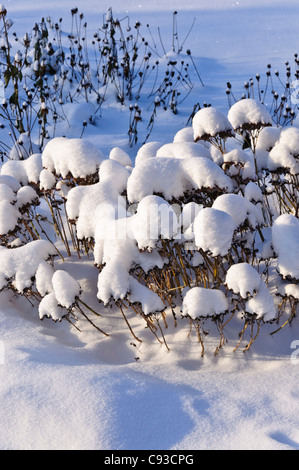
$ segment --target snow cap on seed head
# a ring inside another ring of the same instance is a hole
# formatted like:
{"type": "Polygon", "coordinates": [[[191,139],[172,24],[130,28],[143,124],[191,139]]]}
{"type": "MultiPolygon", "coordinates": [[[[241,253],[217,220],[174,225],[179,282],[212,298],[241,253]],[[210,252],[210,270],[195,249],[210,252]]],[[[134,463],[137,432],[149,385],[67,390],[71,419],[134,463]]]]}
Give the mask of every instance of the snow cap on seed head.
{"type": "Polygon", "coordinates": [[[195,115],[193,119],[192,124],[194,136],[194,141],[196,142],[199,140],[207,140],[211,137],[215,137],[218,136],[222,138],[230,137],[234,135],[233,129],[227,117],[218,110],[212,107],[207,107],[199,110],[195,115]]]}
{"type": "Polygon", "coordinates": [[[230,109],[228,113],[228,119],[232,126],[234,130],[245,130],[258,129],[263,127],[272,125],[272,120],[270,115],[268,111],[265,106],[261,103],[253,99],[250,98],[246,99],[242,99],[234,104],[230,109]]]}

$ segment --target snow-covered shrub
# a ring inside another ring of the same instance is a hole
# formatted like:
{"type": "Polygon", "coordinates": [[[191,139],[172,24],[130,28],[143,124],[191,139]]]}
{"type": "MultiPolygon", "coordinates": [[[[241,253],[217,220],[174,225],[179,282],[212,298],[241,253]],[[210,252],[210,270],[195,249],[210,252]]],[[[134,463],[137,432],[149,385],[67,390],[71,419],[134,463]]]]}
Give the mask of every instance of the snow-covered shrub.
{"type": "MultiPolygon", "coordinates": [[[[169,318],[177,328],[189,321],[196,331],[204,353],[204,337],[210,328],[221,336],[215,354],[227,343],[225,329],[242,318],[244,322],[235,350],[250,329],[250,338],[245,350],[255,341],[262,326],[278,321],[284,315],[290,320],[294,319],[298,304],[298,210],[298,174],[299,132],[296,127],[274,127],[272,117],[261,102],[249,97],[234,103],[227,114],[209,106],[194,112],[191,126],[180,130],[166,142],[147,142],[159,108],[177,113],[180,83],[184,81],[187,90],[189,85],[176,65],[180,50],[153,64],[149,51],[137,62],[140,43],[124,52],[133,39],[133,34],[117,42],[116,35],[122,31],[120,22],[115,20],[110,9],[102,27],[94,36],[94,52],[102,54],[96,72],[92,70],[80,38],[74,30],[69,36],[70,54],[65,56],[62,42],[51,47],[47,38],[49,27],[47,20],[37,25],[34,33],[24,40],[25,54],[17,53],[14,68],[10,60],[4,79],[13,95],[0,106],[3,115],[13,127],[14,145],[0,172],[0,290],[9,289],[26,297],[38,309],[39,319],[67,320],[76,326],[79,318],[87,320],[106,336],[114,333],[113,324],[107,334],[91,318],[90,313],[98,317],[97,311],[85,301],[85,285],[75,274],[83,275],[87,266],[95,273],[88,294],[100,305],[102,316],[112,308],[122,317],[135,340],[142,343],[142,326],[169,350],[166,334],[169,318]],[[145,111],[139,100],[150,69],[156,72],[156,81],[149,96],[152,101],[147,109],[152,111],[144,145],[138,150],[135,161],[120,147],[110,148],[107,155],[84,137],[86,126],[96,126],[104,102],[114,110],[115,104],[124,111],[128,101],[135,99],[135,105],[129,104],[129,143],[136,142],[145,111]],[[59,124],[63,124],[61,135],[69,135],[69,129],[75,130],[77,138],[57,137],[59,124]],[[32,142],[34,123],[31,119],[33,109],[38,129],[36,143],[32,142]],[[28,85],[29,80],[39,84],[34,97],[28,85]],[[166,72],[162,82],[158,84],[158,73],[162,68],[166,72]],[[138,337],[130,320],[131,314],[138,329],[138,337]],[[145,73],[136,75],[137,65],[145,73]],[[176,76],[176,85],[169,79],[176,76]]],[[[2,33],[3,59],[8,59],[7,34],[2,33]]],[[[141,39],[139,23],[135,28],[136,40],[141,39]]]]}

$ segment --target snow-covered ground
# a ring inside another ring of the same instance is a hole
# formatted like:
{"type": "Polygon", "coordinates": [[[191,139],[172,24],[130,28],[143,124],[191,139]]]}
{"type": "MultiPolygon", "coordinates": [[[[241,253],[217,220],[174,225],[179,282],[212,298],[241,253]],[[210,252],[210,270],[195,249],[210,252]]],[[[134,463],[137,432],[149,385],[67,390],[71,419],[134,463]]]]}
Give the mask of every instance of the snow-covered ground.
{"type": "MultiPolygon", "coordinates": [[[[252,349],[244,354],[241,348],[234,352],[230,341],[216,357],[212,354],[215,337],[209,336],[206,343],[212,347],[202,359],[195,335],[188,338],[188,324],[178,329],[169,321],[166,337],[170,351],[154,340],[133,314],[129,319],[136,334],[144,339],[141,345],[133,339],[118,312],[111,310],[100,324],[105,331],[105,321],[113,333],[107,339],[86,322],[79,323],[81,334],[65,322],[56,324],[47,319],[41,322],[37,311],[25,300],[2,291],[0,300],[0,449],[103,449],[107,450],[170,449],[190,450],[205,449],[299,449],[299,364],[297,351],[299,342],[296,320],[276,335],[269,334],[275,327],[266,325],[252,349]]],[[[190,1],[186,7],[179,1],[126,2],[125,6],[118,0],[107,3],[93,0],[89,2],[64,0],[43,4],[34,0],[7,0],[5,5],[15,23],[14,27],[21,35],[43,16],[63,17],[65,24],[69,23],[69,10],[75,6],[84,12],[91,33],[95,30],[110,5],[115,15],[129,15],[132,20],[160,27],[166,43],[170,36],[173,9],[177,9],[180,34],[185,37],[195,16],[197,20],[187,41],[205,86],[198,88],[198,96],[193,97],[194,103],[206,101],[223,110],[227,108],[226,85],[228,81],[241,90],[243,82],[258,73],[263,74],[269,62],[275,68],[284,70],[285,60],[291,60],[298,47],[297,25],[299,14],[298,2],[264,1],[190,1]]],[[[122,147],[134,160],[138,147],[128,147],[124,113],[112,105],[104,109],[99,125],[93,128],[88,125],[85,135],[107,155],[114,146],[122,147]]],[[[186,107],[175,117],[167,113],[157,119],[150,141],[172,142],[175,133],[186,125],[186,107]]],[[[96,289],[98,273],[88,261],[74,257],[63,264],[63,270],[70,270],[87,294],[96,289]]],[[[70,137],[79,137],[75,118],[73,127],[60,129],[70,137]]],[[[230,333],[234,339],[241,326],[236,320],[230,333]]]]}

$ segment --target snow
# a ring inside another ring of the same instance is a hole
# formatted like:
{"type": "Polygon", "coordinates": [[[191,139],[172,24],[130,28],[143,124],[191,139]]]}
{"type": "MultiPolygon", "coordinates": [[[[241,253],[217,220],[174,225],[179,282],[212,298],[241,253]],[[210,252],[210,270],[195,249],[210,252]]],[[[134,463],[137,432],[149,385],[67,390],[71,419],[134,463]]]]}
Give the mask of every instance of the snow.
{"type": "Polygon", "coordinates": [[[209,252],[214,256],[222,255],[223,256],[227,254],[231,247],[232,239],[236,226],[231,216],[226,212],[213,208],[204,208],[199,212],[194,221],[194,229],[195,243],[198,249],[209,252]]]}
{"type": "Polygon", "coordinates": [[[252,179],[256,179],[256,173],[253,155],[240,149],[235,149],[223,155],[223,159],[224,163],[232,164],[229,169],[227,173],[229,176],[233,177],[240,174],[242,180],[252,179]]]}
{"type": "Polygon", "coordinates": [[[80,294],[81,289],[79,284],[70,274],[65,271],[59,270],[54,272],[52,279],[53,291],[59,305],[68,309],[75,303],[80,294]]]}
{"type": "Polygon", "coordinates": [[[43,167],[54,173],[65,178],[70,174],[75,178],[83,178],[95,174],[103,161],[104,161],[105,157],[99,148],[87,140],[83,140],[76,138],[71,139],[60,137],[58,137],[51,140],[46,146],[42,155],[42,159],[43,167]]]}
{"type": "Polygon", "coordinates": [[[36,286],[37,290],[42,297],[44,297],[48,294],[52,292],[53,290],[52,278],[54,273],[54,269],[51,265],[51,264],[47,262],[42,260],[40,263],[36,272],[35,279],[36,286]]]}
{"type": "Polygon", "coordinates": [[[163,146],[163,142],[148,142],[143,145],[140,148],[137,153],[135,160],[135,166],[137,165],[145,159],[147,158],[151,158],[155,157],[159,148],[163,146]]]}
{"type": "Polygon", "coordinates": [[[275,220],[272,230],[272,241],[274,250],[277,254],[278,258],[278,267],[280,274],[284,277],[290,277],[299,280],[299,221],[292,214],[283,214],[275,220]]]}
{"type": "Polygon", "coordinates": [[[264,127],[266,128],[262,128],[259,134],[256,147],[257,150],[265,150],[269,152],[274,146],[279,139],[282,129],[279,127],[264,127]]]}
{"type": "Polygon", "coordinates": [[[138,303],[142,305],[142,309],[145,315],[150,315],[165,310],[165,306],[162,301],[160,297],[156,293],[144,286],[140,284],[137,280],[130,276],[130,288],[129,286],[130,294],[130,300],[133,304],[138,303]]]}
{"type": "Polygon", "coordinates": [[[4,175],[0,174],[0,182],[1,186],[3,184],[10,187],[14,192],[17,192],[20,188],[21,186],[17,179],[15,177],[7,175],[4,175]]]}
{"type": "Polygon", "coordinates": [[[26,185],[29,183],[39,183],[39,175],[43,168],[42,163],[41,154],[33,154],[24,160],[11,160],[4,163],[1,168],[1,175],[5,175],[13,177],[19,181],[22,185],[26,185]]]}
{"type": "Polygon", "coordinates": [[[261,283],[260,287],[257,294],[246,302],[246,312],[256,316],[257,319],[262,318],[265,322],[274,320],[277,316],[275,303],[273,297],[270,293],[265,283],[261,283]]]}
{"type": "Polygon", "coordinates": [[[211,160],[211,155],[209,151],[203,146],[199,144],[195,144],[194,142],[175,142],[169,143],[164,145],[158,149],[156,155],[157,157],[174,158],[179,158],[183,159],[187,158],[200,157],[210,158],[211,160]]]}
{"type": "Polygon", "coordinates": [[[224,194],[217,197],[213,204],[213,208],[225,212],[231,216],[234,222],[236,228],[243,224],[247,221],[251,227],[255,228],[263,222],[262,212],[260,207],[253,204],[247,199],[239,195],[233,194],[224,194]]]}
{"type": "Polygon", "coordinates": [[[272,120],[268,110],[265,106],[256,100],[248,98],[247,99],[243,99],[235,103],[230,109],[228,113],[228,119],[232,126],[234,130],[241,129],[246,129],[247,126],[254,125],[265,126],[272,125],[272,120]]]}
{"type": "Polygon", "coordinates": [[[216,163],[204,157],[200,158],[196,157],[178,158],[162,157],[146,158],[135,166],[128,180],[128,198],[131,203],[140,201],[144,196],[155,194],[162,194],[165,199],[169,201],[182,197],[186,192],[198,189],[218,187],[227,190],[231,189],[232,185],[230,179],[216,163]]]}
{"type": "Polygon", "coordinates": [[[118,147],[114,147],[111,151],[109,155],[109,158],[116,161],[120,163],[124,166],[132,166],[132,162],[130,157],[125,151],[118,147]]]}
{"type": "Polygon", "coordinates": [[[263,201],[263,197],[262,192],[259,186],[251,181],[251,182],[248,183],[245,188],[244,195],[248,200],[254,203],[262,202],[263,201]]]}
{"type": "Polygon", "coordinates": [[[39,200],[38,196],[36,192],[32,187],[28,186],[23,186],[25,187],[20,188],[18,192],[17,193],[17,198],[16,207],[20,210],[26,206],[29,205],[39,204],[39,200]]]}
{"type": "Polygon", "coordinates": [[[39,317],[42,321],[45,317],[50,318],[54,321],[61,321],[63,317],[67,314],[67,311],[62,308],[58,303],[57,299],[54,292],[51,292],[43,297],[39,305],[39,317]]]}
{"type": "Polygon", "coordinates": [[[230,267],[227,272],[226,279],[226,283],[227,287],[235,293],[240,295],[242,298],[246,299],[248,295],[253,296],[255,292],[259,291],[261,283],[261,278],[256,269],[247,263],[239,263],[230,267]]]}
{"type": "Polygon", "coordinates": [[[6,284],[11,283],[18,292],[22,293],[27,288],[32,287],[34,277],[42,260],[46,260],[58,253],[50,242],[43,240],[38,240],[27,244],[28,245],[13,249],[8,249],[2,246],[0,248],[0,270],[2,278],[6,278],[6,284]]]}
{"type": "Polygon", "coordinates": [[[199,140],[207,140],[208,138],[217,136],[224,137],[229,137],[233,135],[233,130],[231,125],[226,116],[219,111],[219,110],[212,107],[203,108],[196,113],[194,117],[192,122],[194,137],[194,141],[196,142],[199,140]]]}
{"type": "Polygon", "coordinates": [[[14,192],[11,187],[3,183],[1,184],[0,182],[0,198],[1,202],[4,201],[8,202],[10,204],[14,203],[16,200],[16,196],[14,192]]]}
{"type": "Polygon", "coordinates": [[[56,183],[56,180],[54,175],[49,170],[45,169],[43,169],[40,173],[40,189],[45,190],[50,190],[55,187],[56,183]]]}
{"type": "Polygon", "coordinates": [[[20,214],[17,208],[13,206],[10,202],[4,199],[5,200],[1,200],[0,205],[0,235],[4,235],[15,230],[15,229],[17,225],[20,214]]]}
{"type": "Polygon", "coordinates": [[[267,166],[269,170],[274,171],[280,169],[289,169],[290,173],[295,175],[299,174],[299,165],[295,158],[289,151],[287,146],[282,143],[277,143],[273,148],[268,155],[267,166]]]}
{"type": "MultiPolygon", "coordinates": [[[[212,331],[206,338],[207,354],[202,360],[196,334],[189,335],[189,323],[176,312],[177,329],[172,321],[172,314],[167,315],[168,327],[165,334],[170,351],[153,338],[134,312],[128,313],[128,320],[142,343],[133,340],[117,310],[94,301],[91,292],[97,289],[98,269],[93,266],[93,259],[73,255],[64,262],[58,258],[55,265],[68,272],[81,285],[86,297],[103,316],[95,321],[111,334],[105,339],[87,322],[81,318],[76,324],[80,332],[62,320],[67,311],[59,306],[52,287],[52,266],[45,259],[57,253],[51,244],[42,239],[26,246],[18,246],[21,240],[15,240],[11,249],[0,247],[0,284],[2,288],[11,282],[24,295],[17,296],[5,290],[0,293],[1,332],[0,343],[0,448],[11,450],[70,449],[133,451],[137,449],[187,451],[191,454],[200,449],[299,450],[298,359],[298,335],[295,318],[291,328],[286,325],[278,335],[269,335],[276,328],[266,323],[253,348],[245,353],[240,349],[233,353],[231,336],[217,359],[210,352],[216,344],[212,331]],[[43,297],[38,310],[26,296],[26,289],[33,285],[43,297]]],[[[291,60],[297,41],[298,1],[256,0],[187,2],[163,0],[144,3],[130,0],[124,4],[116,0],[100,3],[95,0],[85,3],[79,0],[76,5],[84,12],[91,35],[102,23],[104,14],[111,5],[117,17],[132,16],[131,27],[138,18],[145,25],[160,25],[164,43],[171,49],[173,9],[178,9],[180,40],[189,32],[194,16],[197,20],[187,41],[206,87],[195,90],[192,104],[206,100],[227,113],[225,86],[229,79],[241,97],[243,81],[264,70],[267,63],[283,68],[285,60],[291,60]]],[[[158,149],[171,141],[192,143],[191,127],[179,133],[186,126],[187,114],[157,118],[157,125],[149,142],[132,150],[127,144],[126,112],[120,105],[108,102],[97,127],[98,114],[85,130],[85,135],[110,160],[123,166],[145,163],[146,158],[156,160],[158,149]]],[[[57,187],[68,199],[68,209],[77,222],[81,239],[94,235],[96,230],[106,230],[104,212],[114,208],[120,192],[112,193],[109,175],[107,181],[72,189],[61,181],[57,187]],[[97,213],[95,208],[105,202],[104,207],[97,213]]],[[[70,32],[69,10],[75,6],[72,0],[54,1],[45,4],[34,1],[7,0],[6,7],[20,36],[43,16],[63,17],[63,35],[70,32]]],[[[11,165],[1,169],[0,183],[9,186],[16,195],[21,186],[27,186],[30,179],[45,190],[52,189],[50,175],[64,163],[62,177],[71,169],[71,161],[49,159],[49,168],[40,174],[26,167],[28,149],[20,156],[17,145],[11,165]]],[[[127,281],[118,292],[131,292],[131,299],[138,302],[141,286],[133,282],[128,271],[131,261],[142,264],[148,269],[163,262],[157,253],[138,253],[135,240],[124,239],[121,246],[106,245],[104,252],[108,267],[113,261],[108,256],[116,250],[119,271],[114,267],[111,273],[119,272],[120,282],[127,281]]],[[[282,276],[298,275],[297,225],[291,217],[283,216],[274,224],[273,243],[282,276]]],[[[74,103],[66,110],[70,125],[59,123],[56,134],[78,139],[82,131],[82,120],[88,121],[94,110],[84,103],[74,103]]],[[[278,144],[280,129],[268,127],[260,130],[256,153],[258,168],[267,166],[266,151],[278,144]]],[[[248,310],[259,310],[260,319],[271,319],[272,311],[268,290],[263,286],[247,303],[248,310]]],[[[176,182],[182,183],[181,189],[193,188],[192,171],[204,169],[192,159],[187,173],[182,171],[181,162],[176,163],[180,169],[174,176],[178,178],[169,192],[172,197],[176,182]]],[[[74,174],[84,177],[102,167],[103,157],[88,160],[89,172],[82,170],[80,157],[75,161],[74,174]]],[[[149,164],[149,177],[158,179],[157,190],[153,191],[155,181],[141,180],[151,190],[145,194],[154,194],[164,187],[162,178],[152,170],[149,164]]],[[[297,278],[283,282],[278,291],[298,297],[297,278]]],[[[104,267],[107,292],[102,294],[103,300],[118,291],[115,280],[104,267]]],[[[191,218],[183,218],[184,230],[201,212],[201,206],[185,206],[191,218]]],[[[145,311],[160,310],[157,297],[148,292],[145,311]]],[[[230,322],[232,335],[235,339],[244,324],[237,315],[230,322]]],[[[245,192],[245,198],[254,203],[261,194],[251,185],[245,192]]],[[[10,190],[3,188],[8,199],[2,220],[13,210],[10,190]]],[[[265,267],[261,262],[260,272],[250,278],[256,287],[265,267]]],[[[116,178],[120,188],[128,173],[119,170],[116,178]]],[[[294,155],[285,150],[286,161],[294,167],[294,155]]],[[[272,154],[274,168],[280,168],[281,158],[272,154]]],[[[245,168],[252,170],[250,154],[246,152],[245,168]]],[[[114,168],[106,166],[101,173],[113,175],[114,168]]],[[[242,275],[233,278],[246,290],[242,275]]],[[[7,129],[0,129],[1,141],[7,138],[7,129]]],[[[141,185],[137,192],[136,203],[143,198],[141,185]]],[[[225,185],[230,193],[234,185],[225,178],[225,185]]],[[[200,255],[196,252],[194,266],[200,265],[200,255]]],[[[229,138],[226,143],[227,154],[231,151],[229,138]]],[[[40,155],[35,159],[38,166],[42,160],[40,155]]],[[[288,150],[288,138],[282,144],[288,150]]],[[[277,286],[270,286],[275,295],[277,286]]],[[[168,190],[171,183],[166,180],[168,190]]]]}
{"type": "Polygon", "coordinates": [[[100,182],[92,185],[74,187],[68,192],[67,196],[66,209],[68,216],[71,220],[77,220],[77,234],[79,239],[89,238],[94,236],[96,230],[97,220],[97,214],[101,215],[104,211],[103,206],[108,207],[108,210],[115,208],[115,211],[119,210],[126,205],[121,195],[125,188],[129,174],[128,170],[121,164],[113,160],[107,160],[102,163],[99,174],[100,182]]]}
{"type": "Polygon", "coordinates": [[[207,289],[198,287],[192,287],[186,294],[183,300],[183,316],[189,316],[194,319],[202,317],[209,317],[216,316],[222,314],[227,313],[228,307],[228,303],[226,298],[223,292],[218,290],[207,289]]]}

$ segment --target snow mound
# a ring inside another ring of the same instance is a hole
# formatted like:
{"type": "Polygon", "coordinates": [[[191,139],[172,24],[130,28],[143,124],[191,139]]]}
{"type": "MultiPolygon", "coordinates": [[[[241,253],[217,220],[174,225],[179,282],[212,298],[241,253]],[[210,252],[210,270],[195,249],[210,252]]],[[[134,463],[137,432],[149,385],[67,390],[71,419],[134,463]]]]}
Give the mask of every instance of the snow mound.
{"type": "Polygon", "coordinates": [[[231,216],[225,212],[212,208],[204,208],[199,212],[194,221],[194,230],[195,244],[197,248],[210,253],[214,256],[219,256],[217,255],[225,256],[231,247],[233,237],[236,226],[231,216]]]}
{"type": "Polygon", "coordinates": [[[18,222],[18,221],[21,216],[21,215],[17,208],[14,206],[8,201],[4,199],[5,200],[1,200],[0,205],[0,236],[2,236],[8,234],[16,229],[18,222]]]}
{"type": "Polygon", "coordinates": [[[45,169],[43,169],[40,174],[40,181],[39,185],[41,190],[46,190],[44,191],[50,190],[54,188],[56,184],[56,179],[54,175],[49,170],[45,169]]]}
{"type": "Polygon", "coordinates": [[[231,290],[235,293],[240,295],[244,300],[249,296],[247,295],[253,296],[257,292],[258,292],[261,285],[261,278],[259,274],[254,267],[245,262],[233,265],[228,269],[225,282],[229,290],[231,290]]]}
{"type": "Polygon", "coordinates": [[[263,195],[261,190],[259,186],[255,183],[251,181],[246,185],[244,192],[244,194],[245,198],[246,198],[253,203],[263,202],[263,195]]]}
{"type": "Polygon", "coordinates": [[[283,130],[279,127],[263,127],[259,133],[257,141],[256,148],[258,150],[264,150],[268,152],[272,151],[271,150],[279,139],[282,131],[283,130]]]}
{"type": "Polygon", "coordinates": [[[174,143],[179,142],[194,142],[193,128],[191,127],[187,127],[180,129],[175,135],[173,141],[174,143]]]}
{"type": "Polygon", "coordinates": [[[16,206],[22,213],[22,210],[28,208],[29,205],[39,205],[40,201],[38,195],[34,189],[30,186],[23,186],[17,193],[17,199],[16,206]]]}
{"type": "Polygon", "coordinates": [[[33,154],[39,153],[40,149],[38,145],[33,142],[28,134],[29,133],[24,133],[19,136],[19,137],[17,141],[13,146],[10,152],[9,157],[10,160],[25,160],[31,156],[33,154]]]}
{"type": "Polygon", "coordinates": [[[0,200],[1,202],[5,201],[11,204],[13,204],[15,201],[16,203],[16,195],[14,191],[13,191],[11,187],[5,184],[0,182],[0,200]]]}
{"type": "Polygon", "coordinates": [[[299,164],[289,150],[288,146],[282,143],[277,143],[273,148],[268,155],[267,163],[267,167],[270,171],[274,171],[284,169],[290,170],[290,173],[295,175],[299,174],[299,164]]]}
{"type": "Polygon", "coordinates": [[[230,177],[240,176],[243,181],[248,179],[255,180],[256,178],[256,172],[255,167],[254,158],[252,153],[246,152],[240,149],[234,149],[229,152],[223,155],[223,160],[226,168],[227,166],[228,168],[226,172],[230,177]]]}
{"type": "Polygon", "coordinates": [[[147,250],[152,251],[155,247],[157,242],[160,238],[165,239],[172,239],[181,233],[178,218],[171,205],[161,197],[155,196],[147,196],[141,200],[138,206],[136,214],[128,219],[128,223],[130,232],[130,237],[136,240],[139,250],[147,250]]]}
{"type": "Polygon", "coordinates": [[[286,146],[289,151],[293,156],[298,157],[299,155],[299,129],[295,127],[291,126],[293,127],[288,127],[281,130],[280,136],[278,142],[279,143],[285,146],[286,146]]]}
{"type": "Polygon", "coordinates": [[[251,203],[248,199],[239,195],[233,194],[224,194],[217,197],[213,204],[212,208],[228,213],[232,218],[234,222],[236,227],[240,227],[242,225],[247,221],[250,227],[255,228],[263,223],[263,218],[262,211],[260,205],[255,205],[251,203]]]}
{"type": "Polygon", "coordinates": [[[227,313],[228,309],[228,301],[226,297],[222,291],[218,290],[204,288],[198,287],[192,287],[186,294],[183,299],[182,312],[183,316],[188,316],[195,320],[199,318],[211,317],[216,316],[227,313]]]}
{"type": "Polygon", "coordinates": [[[109,157],[111,160],[115,160],[116,161],[124,166],[128,166],[130,167],[132,166],[132,162],[130,156],[122,149],[118,147],[114,147],[110,152],[109,157]]]}
{"type": "Polygon", "coordinates": [[[34,154],[25,160],[11,160],[4,163],[1,168],[1,175],[11,176],[21,183],[23,185],[27,185],[31,183],[38,184],[39,180],[40,174],[43,168],[42,163],[42,158],[41,154],[34,154]]]}
{"type": "Polygon", "coordinates": [[[230,179],[216,163],[206,158],[189,158],[183,159],[154,157],[146,159],[135,166],[128,180],[127,190],[128,198],[131,203],[138,202],[145,196],[155,194],[159,194],[169,201],[180,198],[186,193],[197,189],[212,188],[220,188],[225,191],[232,191],[232,184],[230,179]]]}
{"type": "Polygon", "coordinates": [[[69,175],[75,178],[86,178],[87,176],[94,175],[98,170],[101,164],[106,158],[99,148],[87,140],[83,139],[71,139],[60,137],[56,137],[47,144],[42,155],[42,166],[58,176],[65,178],[69,175]]]}
{"type": "Polygon", "coordinates": [[[280,293],[282,296],[286,296],[291,297],[297,300],[299,300],[299,286],[298,284],[294,284],[288,283],[289,284],[284,284],[284,285],[280,287],[280,293]]]}
{"type": "Polygon", "coordinates": [[[26,288],[30,288],[33,284],[35,275],[42,260],[46,261],[51,257],[57,255],[56,249],[50,242],[43,240],[37,240],[20,247],[14,249],[10,249],[0,246],[0,276],[1,280],[0,289],[12,285],[18,292],[22,293],[26,288]]]}
{"type": "Polygon", "coordinates": [[[195,143],[199,140],[208,140],[209,138],[218,136],[222,138],[225,137],[229,137],[234,135],[233,129],[227,117],[218,110],[212,107],[206,107],[208,108],[203,108],[196,113],[193,119],[192,123],[194,138],[195,143]]]}
{"type": "Polygon", "coordinates": [[[126,200],[120,195],[126,188],[127,181],[129,174],[128,170],[122,165],[116,161],[112,160],[105,160],[101,166],[100,171],[100,182],[92,185],[74,187],[69,192],[67,196],[66,209],[67,214],[70,220],[76,221],[77,235],[79,239],[90,238],[94,237],[98,218],[102,219],[102,215],[107,211],[111,210],[117,212],[126,206],[126,200]]]}
{"type": "Polygon", "coordinates": [[[68,273],[62,270],[58,270],[54,272],[52,279],[53,291],[59,305],[69,310],[75,303],[77,298],[80,296],[81,290],[79,283],[68,273]]]}
{"type": "Polygon", "coordinates": [[[139,304],[142,306],[142,310],[146,316],[151,315],[155,313],[161,312],[165,310],[165,306],[158,294],[154,292],[145,286],[141,284],[135,279],[131,275],[129,278],[129,289],[130,293],[129,297],[131,304],[139,304]]]}
{"type": "Polygon", "coordinates": [[[272,228],[272,242],[274,250],[278,257],[278,269],[281,275],[286,278],[293,278],[299,281],[299,220],[294,216],[290,214],[283,214],[276,219],[272,228]]]}
{"type": "Polygon", "coordinates": [[[8,175],[0,174],[0,184],[4,184],[8,186],[15,192],[16,192],[20,189],[21,185],[19,181],[13,176],[8,175]]]}
{"type": "Polygon", "coordinates": [[[39,305],[39,317],[42,321],[45,317],[48,318],[52,318],[53,321],[60,321],[67,315],[67,311],[65,309],[58,305],[58,302],[54,293],[55,292],[51,292],[43,297],[39,305]]]}
{"type": "Polygon", "coordinates": [[[211,159],[211,155],[208,149],[202,145],[191,142],[175,142],[166,144],[159,148],[156,154],[157,157],[172,158],[177,158],[181,159],[197,157],[203,157],[211,159]]]}
{"type": "Polygon", "coordinates": [[[164,144],[160,142],[148,142],[141,146],[141,147],[138,151],[135,160],[135,166],[137,165],[146,159],[155,157],[159,148],[163,146],[164,144]]]}
{"type": "Polygon", "coordinates": [[[52,265],[46,261],[42,260],[40,263],[36,272],[35,279],[36,286],[37,290],[40,294],[43,297],[52,292],[53,290],[52,278],[54,273],[54,269],[52,265]]]}
{"type": "Polygon", "coordinates": [[[249,98],[247,99],[243,99],[235,103],[230,109],[228,113],[228,119],[232,126],[234,130],[257,128],[268,126],[272,126],[272,120],[270,115],[266,107],[258,101],[249,98]]]}
{"type": "Polygon", "coordinates": [[[276,308],[273,297],[266,285],[262,280],[259,274],[254,267],[245,262],[231,266],[227,272],[225,284],[226,283],[228,289],[239,295],[244,299],[248,299],[245,306],[246,314],[253,315],[258,319],[262,319],[266,322],[272,321],[276,318],[277,314],[276,308]]]}
{"type": "Polygon", "coordinates": [[[266,322],[271,322],[277,317],[277,313],[273,297],[270,292],[265,283],[262,282],[259,289],[258,293],[248,300],[245,307],[246,312],[252,315],[255,315],[257,319],[262,318],[266,322]]]}

